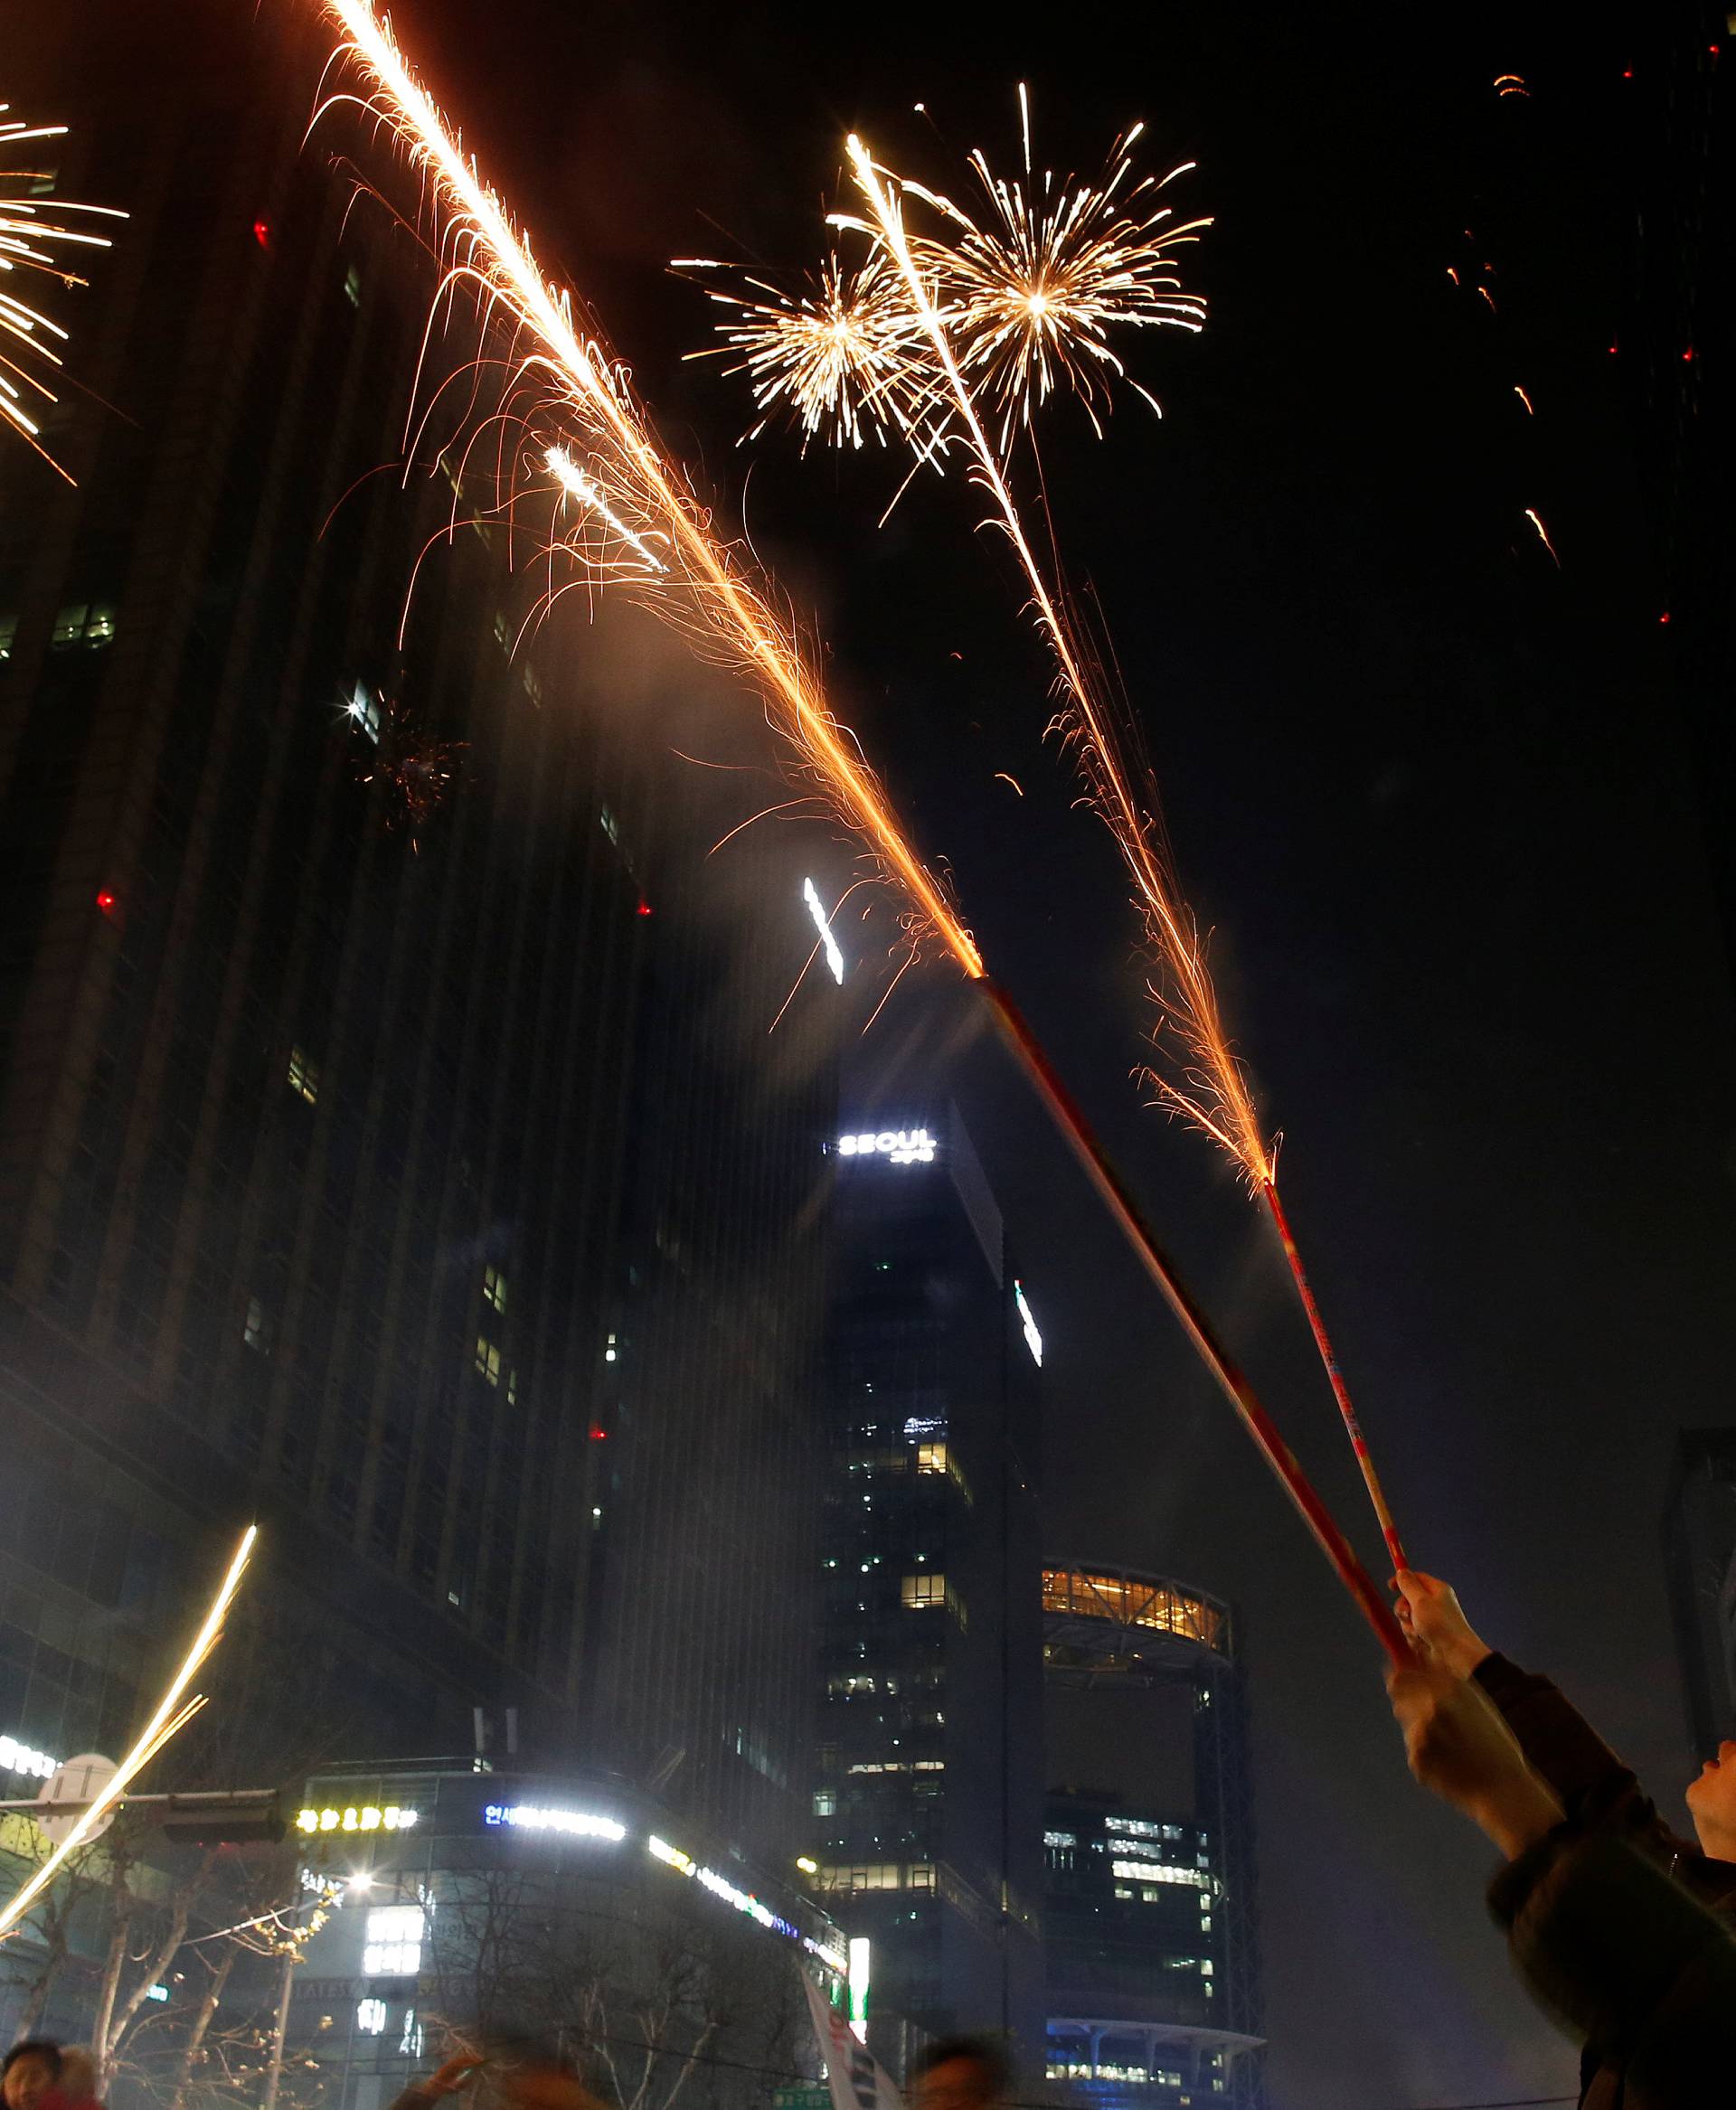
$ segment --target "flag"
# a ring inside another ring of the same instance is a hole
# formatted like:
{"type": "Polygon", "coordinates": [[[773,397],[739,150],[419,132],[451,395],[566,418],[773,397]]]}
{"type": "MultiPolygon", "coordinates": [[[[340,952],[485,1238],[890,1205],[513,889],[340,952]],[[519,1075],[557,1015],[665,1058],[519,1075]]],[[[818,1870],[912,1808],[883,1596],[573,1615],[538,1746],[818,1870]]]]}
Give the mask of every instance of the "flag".
{"type": "Polygon", "coordinates": [[[829,2005],[807,1972],[801,1973],[815,2028],[828,2074],[834,2110],[903,2110],[902,2100],[894,2084],[867,2049],[852,2034],[846,2019],[829,2005]]]}

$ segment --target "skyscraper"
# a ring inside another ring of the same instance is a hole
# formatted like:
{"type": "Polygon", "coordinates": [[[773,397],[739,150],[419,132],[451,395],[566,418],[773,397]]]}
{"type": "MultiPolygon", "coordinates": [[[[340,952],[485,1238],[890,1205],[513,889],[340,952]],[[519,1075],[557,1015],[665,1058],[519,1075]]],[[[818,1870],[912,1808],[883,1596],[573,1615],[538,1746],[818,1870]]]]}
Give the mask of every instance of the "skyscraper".
{"type": "MultiPolygon", "coordinates": [[[[193,1],[166,14],[111,5],[33,18],[8,44],[8,93],[72,127],[42,182],[131,213],[76,320],[83,381],[48,435],[79,489],[15,447],[0,465],[0,1396],[7,1414],[0,1730],[47,1754],[115,1745],[233,1528],[258,1513],[267,1531],[218,1695],[276,1762],[466,1752],[480,1710],[493,1748],[569,1760],[599,1731],[598,1683],[687,1754],[668,1792],[706,1822],[788,1828],[794,1786],[762,1808],[742,1784],[789,1774],[816,1572],[798,1508],[762,1519],[762,1573],[712,1602],[703,1630],[620,1682],[656,1555],[656,1490],[718,1435],[793,1486],[812,1440],[799,1336],[816,1309],[798,1229],[830,1102],[826,1052],[788,1021],[800,1062],[733,1062],[778,1011],[813,943],[796,835],[700,871],[719,780],[669,758],[676,726],[728,725],[720,758],[770,766],[759,713],[631,611],[525,624],[536,589],[453,453],[401,458],[433,265],[329,158],[386,148],[358,135],[303,143],[326,44],[313,11],[193,1]],[[717,1352],[694,1383],[692,1348],[748,1276],[760,1361],[717,1352]],[[630,1358],[647,1296],[686,1361],[630,1358]]],[[[637,1766],[646,1739],[627,1732],[606,1755],[637,1766]]]]}
{"type": "Polygon", "coordinates": [[[1099,1564],[1048,1563],[1043,1587],[1048,1728],[1043,1951],[1047,1995],[1049,2078],[1091,2102],[1122,2109],[1212,2099],[1250,2110],[1263,2100],[1258,2060],[1261,2009],[1252,1822],[1242,1691],[1229,1608],[1207,1594],[1161,1577],[1099,1564]]]}
{"type": "Polygon", "coordinates": [[[1040,2007],[1037,1941],[1042,1690],[1038,1620],[1036,1381],[1043,1346],[1031,1303],[1009,1260],[1001,1215],[958,1108],[908,1103],[849,1118],[834,1143],[827,1413],[830,1461],[823,1547],[826,1598],[815,1852],[828,1907],[851,1935],[872,1942],[873,2016],[882,2017],[882,2049],[901,2061],[913,2039],[895,2039],[893,2021],[929,2036],[963,2029],[1003,2029],[1033,2053],[1040,2007]]]}

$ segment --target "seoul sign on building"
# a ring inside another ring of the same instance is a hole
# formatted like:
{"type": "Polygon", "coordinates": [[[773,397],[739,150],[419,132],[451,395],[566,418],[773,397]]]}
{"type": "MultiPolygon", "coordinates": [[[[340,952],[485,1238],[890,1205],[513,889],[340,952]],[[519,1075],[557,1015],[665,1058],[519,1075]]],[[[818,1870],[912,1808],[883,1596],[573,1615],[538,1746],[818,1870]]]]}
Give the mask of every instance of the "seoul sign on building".
{"type": "Polygon", "coordinates": [[[937,1144],[925,1127],[864,1132],[842,1135],[837,1141],[838,1154],[844,1157],[883,1155],[895,1164],[928,1163],[935,1161],[937,1144]]]}

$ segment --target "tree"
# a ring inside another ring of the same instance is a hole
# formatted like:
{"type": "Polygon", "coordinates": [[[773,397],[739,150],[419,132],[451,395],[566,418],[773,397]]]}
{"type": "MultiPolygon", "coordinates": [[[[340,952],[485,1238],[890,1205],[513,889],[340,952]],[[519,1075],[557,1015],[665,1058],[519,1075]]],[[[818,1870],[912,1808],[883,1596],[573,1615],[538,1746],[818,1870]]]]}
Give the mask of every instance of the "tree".
{"type": "Polygon", "coordinates": [[[581,1875],[556,1863],[546,1870],[495,1868],[448,1874],[430,1916],[424,1969],[435,1979],[433,2019],[462,2039],[494,2031],[546,2036],[580,2060],[595,2092],[614,2110],[722,2110],[763,2101],[769,2088],[814,2063],[796,1959],[782,1942],[673,1878],[662,1896],[581,1875]]]}

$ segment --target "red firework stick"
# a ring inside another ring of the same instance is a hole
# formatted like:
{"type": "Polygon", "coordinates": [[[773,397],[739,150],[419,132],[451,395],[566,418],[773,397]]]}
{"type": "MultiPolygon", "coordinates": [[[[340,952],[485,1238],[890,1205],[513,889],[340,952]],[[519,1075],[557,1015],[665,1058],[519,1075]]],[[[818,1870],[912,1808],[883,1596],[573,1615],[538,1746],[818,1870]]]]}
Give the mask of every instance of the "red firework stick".
{"type": "Polygon", "coordinates": [[[1410,1663],[1412,1654],[1396,1617],[1254,1393],[1246,1377],[1220,1343],[1208,1319],[1179,1277],[1127,1187],[1106,1156],[1084,1116],[1011,999],[986,975],[979,980],[993,1015],[1083,1168],[1316,1540],[1394,1664],[1410,1663]]]}
{"type": "Polygon", "coordinates": [[[1264,1182],[1261,1193],[1281,1239],[1289,1267],[1332,1389],[1395,1571],[1409,1566],[1399,1534],[1309,1282],[1284,1208],[1273,1182],[1264,1182]]]}

